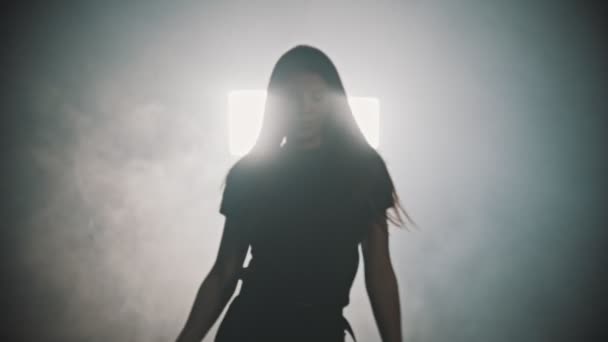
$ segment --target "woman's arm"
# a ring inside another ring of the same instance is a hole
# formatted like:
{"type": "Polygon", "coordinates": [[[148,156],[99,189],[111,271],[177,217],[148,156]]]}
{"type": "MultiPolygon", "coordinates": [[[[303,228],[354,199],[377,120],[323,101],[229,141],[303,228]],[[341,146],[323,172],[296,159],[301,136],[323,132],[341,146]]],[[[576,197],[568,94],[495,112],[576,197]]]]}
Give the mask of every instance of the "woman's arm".
{"type": "Polygon", "coordinates": [[[232,296],[236,288],[240,271],[249,246],[247,242],[237,233],[242,230],[236,226],[241,224],[236,218],[227,218],[224,227],[217,258],[212,268],[200,286],[190,313],[183,329],[177,338],[176,342],[200,342],[215,322],[232,296]]]}
{"type": "Polygon", "coordinates": [[[396,277],[390,259],[388,239],[388,227],[386,221],[379,223],[375,223],[370,227],[368,235],[361,243],[364,262],[364,268],[366,289],[370,300],[375,320],[379,330],[383,342],[402,342],[402,336],[400,310],[400,302],[396,277]]]}

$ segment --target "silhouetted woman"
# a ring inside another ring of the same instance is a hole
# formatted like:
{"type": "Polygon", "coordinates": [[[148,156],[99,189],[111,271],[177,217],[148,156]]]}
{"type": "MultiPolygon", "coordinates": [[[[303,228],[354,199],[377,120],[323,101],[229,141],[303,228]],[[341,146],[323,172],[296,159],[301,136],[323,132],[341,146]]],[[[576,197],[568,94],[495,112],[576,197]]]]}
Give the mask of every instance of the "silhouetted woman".
{"type": "Polygon", "coordinates": [[[388,249],[388,220],[398,225],[404,225],[397,208],[410,218],[400,205],[390,176],[382,158],[368,143],[357,125],[347,101],[347,96],[335,66],[323,52],[310,46],[298,45],[282,55],[273,69],[268,87],[262,129],[253,148],[233,165],[227,175],[220,211],[226,217],[223,234],[215,263],[199,289],[194,305],[178,341],[200,341],[214,323],[235,291],[238,279],[242,280],[240,292],[231,303],[217,331],[215,342],[307,341],[322,342],[345,341],[346,330],[355,337],[342,309],[349,303],[349,294],[359,263],[358,244],[362,247],[366,287],[382,341],[402,341],[398,288],[388,249]],[[250,244],[252,257],[247,268],[242,267],[250,244]],[[397,214],[397,220],[387,215],[389,207],[397,214]]]}

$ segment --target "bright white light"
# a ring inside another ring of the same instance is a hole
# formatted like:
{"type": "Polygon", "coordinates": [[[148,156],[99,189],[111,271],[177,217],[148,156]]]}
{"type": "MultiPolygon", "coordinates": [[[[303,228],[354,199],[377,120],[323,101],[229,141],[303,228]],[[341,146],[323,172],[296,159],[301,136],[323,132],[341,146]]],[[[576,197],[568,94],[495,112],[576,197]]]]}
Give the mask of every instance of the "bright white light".
{"type": "Polygon", "coordinates": [[[367,141],[372,147],[377,148],[379,145],[379,101],[377,98],[369,97],[349,97],[348,101],[356,121],[367,141]]]}
{"type": "Polygon", "coordinates": [[[229,146],[231,154],[239,156],[248,152],[253,146],[261,129],[262,120],[266,97],[266,90],[239,90],[228,93],[228,110],[229,146]]]}
{"type": "MultiPolygon", "coordinates": [[[[266,90],[239,90],[228,93],[228,110],[229,148],[232,155],[239,156],[243,155],[249,151],[253,146],[259,134],[261,127],[266,97],[266,90]]],[[[348,101],[356,121],[369,144],[375,148],[379,146],[379,102],[377,98],[369,97],[349,97],[348,101]]]]}

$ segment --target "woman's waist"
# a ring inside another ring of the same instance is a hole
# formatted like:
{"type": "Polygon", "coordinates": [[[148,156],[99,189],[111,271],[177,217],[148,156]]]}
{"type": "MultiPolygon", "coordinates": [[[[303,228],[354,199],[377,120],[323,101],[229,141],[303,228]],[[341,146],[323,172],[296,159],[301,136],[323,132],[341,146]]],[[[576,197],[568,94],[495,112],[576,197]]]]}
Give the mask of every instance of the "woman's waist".
{"type": "Polygon", "coordinates": [[[236,299],[244,305],[261,308],[267,310],[276,310],[284,312],[291,312],[334,315],[342,315],[345,304],[343,300],[338,300],[339,297],[326,295],[321,296],[301,290],[297,291],[287,288],[267,288],[244,282],[236,299]]]}

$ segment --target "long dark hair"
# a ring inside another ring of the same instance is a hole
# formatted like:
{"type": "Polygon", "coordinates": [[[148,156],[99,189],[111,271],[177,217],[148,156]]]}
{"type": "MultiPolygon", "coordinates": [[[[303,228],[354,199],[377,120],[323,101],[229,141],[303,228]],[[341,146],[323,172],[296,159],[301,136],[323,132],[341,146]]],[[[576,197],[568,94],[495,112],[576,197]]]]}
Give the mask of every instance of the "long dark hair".
{"type": "Polygon", "coordinates": [[[240,163],[267,164],[278,155],[286,133],[285,117],[279,105],[279,95],[289,76],[296,72],[311,72],[320,75],[329,86],[334,105],[334,109],[325,122],[323,130],[323,147],[332,157],[328,159],[335,161],[332,167],[340,173],[341,177],[349,182],[352,196],[356,197],[373,211],[378,207],[378,203],[374,203],[372,196],[375,178],[385,176],[384,190],[392,194],[389,207],[395,215],[388,215],[380,210],[376,219],[387,219],[399,227],[405,226],[399,210],[413,223],[413,221],[401,205],[392,180],[382,157],[367,141],[355,120],[348,102],[348,98],[337,69],[328,56],[317,48],[307,45],[297,45],[283,54],[276,63],[271,74],[267,90],[267,95],[261,130],[252,149],[232,166],[228,174],[240,163]]]}

